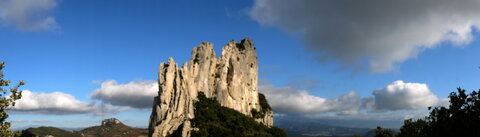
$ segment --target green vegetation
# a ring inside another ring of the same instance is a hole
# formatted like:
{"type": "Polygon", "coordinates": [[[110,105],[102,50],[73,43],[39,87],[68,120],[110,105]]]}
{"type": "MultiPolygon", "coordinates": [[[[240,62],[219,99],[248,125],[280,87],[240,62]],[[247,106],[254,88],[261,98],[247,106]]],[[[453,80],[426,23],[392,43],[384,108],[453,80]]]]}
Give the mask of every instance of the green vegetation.
{"type": "Polygon", "coordinates": [[[17,85],[13,87],[8,90],[3,88],[4,86],[7,87],[9,86],[11,81],[9,80],[5,80],[3,79],[4,75],[2,70],[5,66],[5,62],[2,61],[0,64],[0,136],[4,137],[8,137],[19,136],[20,132],[12,132],[10,128],[11,124],[12,123],[4,121],[8,118],[8,114],[6,112],[9,108],[11,106],[15,106],[15,101],[20,99],[23,96],[21,95],[22,91],[18,91],[18,88],[23,85],[24,85],[24,81],[20,81],[17,85]],[[10,91],[11,95],[7,96],[7,91],[10,91]]]}
{"type": "Polygon", "coordinates": [[[428,123],[426,121],[422,119],[419,119],[415,121],[411,120],[413,119],[409,119],[404,121],[404,125],[400,128],[400,133],[396,136],[401,137],[422,137],[427,136],[426,134],[422,133],[422,131],[426,131],[426,127],[428,127],[428,123]]]}
{"type": "Polygon", "coordinates": [[[77,134],[72,132],[57,128],[53,127],[39,127],[37,128],[31,128],[24,130],[21,136],[19,137],[37,137],[35,136],[43,137],[49,135],[51,135],[55,137],[83,137],[79,134],[77,134]]]}
{"type": "Polygon", "coordinates": [[[431,110],[430,115],[422,119],[415,120],[410,119],[404,121],[404,125],[401,127],[400,132],[397,136],[398,137],[452,137],[456,136],[461,137],[475,137],[480,135],[480,114],[480,97],[479,92],[473,91],[467,95],[464,89],[458,88],[457,92],[451,92],[449,96],[450,101],[450,105],[447,107],[437,107],[433,108],[429,107],[429,110],[431,110]]]}
{"type": "Polygon", "coordinates": [[[272,110],[265,97],[263,94],[259,93],[259,102],[261,107],[261,111],[257,111],[256,109],[252,109],[251,112],[253,117],[256,118],[261,118],[265,117],[266,112],[272,110]]]}
{"type": "Polygon", "coordinates": [[[375,137],[395,137],[392,130],[386,129],[380,128],[382,127],[377,127],[377,129],[375,131],[375,137]]]}
{"type": "Polygon", "coordinates": [[[232,137],[287,137],[286,133],[281,129],[276,127],[269,127],[254,121],[254,119],[243,114],[237,111],[230,108],[221,106],[215,98],[208,98],[202,93],[204,92],[199,92],[198,97],[199,101],[195,103],[195,117],[192,121],[192,126],[199,129],[196,131],[192,131],[192,137],[207,137],[211,136],[232,137]]]}
{"type": "Polygon", "coordinates": [[[256,109],[252,109],[251,111],[252,117],[258,119],[259,118],[263,118],[265,115],[264,111],[257,111],[256,109]]]}
{"type": "Polygon", "coordinates": [[[263,111],[272,110],[272,109],[268,103],[265,96],[261,93],[257,93],[259,94],[259,102],[261,107],[263,111]]]}

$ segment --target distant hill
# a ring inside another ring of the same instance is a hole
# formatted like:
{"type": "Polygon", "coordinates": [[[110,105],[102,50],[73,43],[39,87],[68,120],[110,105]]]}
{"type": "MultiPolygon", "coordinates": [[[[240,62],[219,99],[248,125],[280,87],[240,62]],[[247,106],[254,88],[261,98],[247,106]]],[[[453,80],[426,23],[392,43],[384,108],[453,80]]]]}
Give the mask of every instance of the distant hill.
{"type": "Polygon", "coordinates": [[[125,125],[118,120],[114,118],[110,118],[112,119],[107,119],[102,121],[102,125],[86,128],[82,130],[73,132],[79,134],[84,136],[82,137],[147,137],[148,135],[148,130],[146,129],[136,128],[125,125]]]}
{"type": "MultiPolygon", "coordinates": [[[[29,128],[47,127],[49,126],[41,125],[28,125],[26,126],[12,128],[13,131],[21,131],[25,130],[29,128]]],[[[62,129],[68,131],[78,131],[83,129],[87,127],[54,127],[57,128],[62,129]]]]}
{"type": "Polygon", "coordinates": [[[22,133],[21,137],[34,137],[38,136],[43,137],[50,135],[56,137],[82,137],[80,134],[76,133],[53,127],[39,127],[37,128],[29,128],[25,130],[22,131],[22,133]]]}
{"type": "Polygon", "coordinates": [[[275,125],[285,130],[287,133],[289,137],[351,137],[355,135],[359,135],[363,136],[364,135],[368,132],[372,130],[373,129],[367,128],[356,128],[350,127],[336,126],[313,121],[308,122],[308,121],[285,120],[280,120],[282,121],[277,121],[276,120],[275,125]]]}
{"type": "Polygon", "coordinates": [[[373,129],[362,128],[358,128],[340,127],[336,126],[326,125],[311,123],[304,123],[305,127],[309,127],[307,128],[297,126],[293,127],[286,127],[285,125],[279,126],[280,128],[284,129],[287,133],[289,137],[351,137],[355,135],[365,135],[370,131],[373,129]]]}
{"type": "Polygon", "coordinates": [[[274,125],[285,130],[289,137],[351,137],[354,135],[365,137],[371,137],[375,136],[375,128],[380,125],[387,128],[392,130],[395,133],[399,133],[399,126],[396,126],[398,121],[385,121],[363,120],[345,120],[333,119],[311,118],[302,116],[291,115],[287,116],[276,116],[275,118],[274,125]]]}
{"type": "Polygon", "coordinates": [[[103,120],[100,126],[89,127],[79,131],[70,131],[54,127],[45,127],[29,128],[22,131],[21,137],[51,137],[49,136],[58,137],[148,137],[148,130],[146,129],[136,128],[125,125],[118,120],[114,118],[103,120]]]}
{"type": "MultiPolygon", "coordinates": [[[[351,137],[355,135],[366,137],[375,137],[375,129],[369,128],[362,128],[348,127],[331,125],[316,121],[306,121],[297,119],[291,120],[287,120],[283,119],[285,120],[280,120],[276,121],[275,125],[285,130],[289,137],[351,137]]],[[[395,135],[399,133],[399,129],[391,129],[395,135]]]]}

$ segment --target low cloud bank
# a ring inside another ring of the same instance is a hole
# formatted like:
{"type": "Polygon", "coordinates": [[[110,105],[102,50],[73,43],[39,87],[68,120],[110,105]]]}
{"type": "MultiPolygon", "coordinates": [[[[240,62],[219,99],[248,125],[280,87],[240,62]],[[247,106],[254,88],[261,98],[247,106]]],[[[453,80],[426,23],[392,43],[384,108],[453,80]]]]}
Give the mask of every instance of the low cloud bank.
{"type": "MultiPolygon", "coordinates": [[[[388,113],[392,111],[398,112],[403,111],[410,111],[414,112],[432,106],[444,105],[446,101],[445,99],[440,99],[434,94],[430,90],[426,84],[422,83],[406,83],[401,80],[393,82],[382,88],[373,91],[372,96],[364,97],[360,97],[357,92],[351,91],[337,98],[324,98],[310,94],[308,91],[298,89],[290,87],[276,87],[268,82],[264,82],[259,87],[260,91],[265,94],[269,103],[272,107],[275,113],[282,114],[293,114],[314,115],[323,114],[338,117],[349,117],[352,115],[378,115],[382,113],[388,113]]],[[[412,113],[409,117],[414,117],[412,113]]]]}
{"type": "MultiPolygon", "coordinates": [[[[421,110],[431,106],[438,106],[448,104],[448,99],[440,99],[431,91],[425,83],[412,83],[396,80],[382,88],[372,91],[372,96],[362,97],[355,91],[350,91],[336,98],[325,98],[310,94],[309,91],[289,86],[283,87],[277,87],[267,81],[261,81],[259,85],[260,92],[266,95],[267,100],[277,115],[302,115],[320,117],[334,119],[351,119],[360,118],[364,119],[373,118],[371,119],[380,118],[386,119],[399,118],[407,118],[418,117],[425,114],[421,110]]],[[[158,84],[153,81],[135,81],[124,84],[119,84],[114,80],[109,80],[101,83],[100,88],[94,90],[91,96],[92,99],[101,101],[103,103],[91,102],[90,103],[78,100],[72,95],[61,92],[43,93],[24,90],[22,99],[20,99],[12,110],[18,112],[45,114],[65,115],[72,114],[86,114],[91,113],[97,115],[106,115],[134,109],[149,109],[153,103],[153,99],[158,92],[158,84]]]]}
{"type": "Polygon", "coordinates": [[[43,114],[66,115],[71,114],[84,114],[91,113],[97,115],[104,115],[117,113],[123,111],[129,110],[131,108],[121,107],[117,107],[107,104],[101,104],[93,102],[89,103],[78,100],[72,95],[61,92],[44,93],[40,92],[33,92],[29,90],[23,90],[21,99],[17,101],[15,106],[11,108],[13,111],[18,112],[28,113],[43,114]]]}

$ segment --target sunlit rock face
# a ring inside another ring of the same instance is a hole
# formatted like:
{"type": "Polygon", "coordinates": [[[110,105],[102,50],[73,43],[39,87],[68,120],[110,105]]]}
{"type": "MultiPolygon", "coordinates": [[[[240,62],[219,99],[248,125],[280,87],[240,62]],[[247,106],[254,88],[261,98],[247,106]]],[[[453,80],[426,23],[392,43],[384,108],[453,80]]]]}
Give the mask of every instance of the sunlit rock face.
{"type": "MultiPolygon", "coordinates": [[[[150,136],[157,137],[162,137],[167,136],[178,130],[181,131],[182,136],[186,137],[190,136],[191,130],[193,129],[190,120],[194,118],[194,103],[197,99],[198,92],[204,92],[207,97],[215,97],[222,106],[228,107],[238,111],[248,116],[252,116],[252,110],[262,111],[259,104],[258,89],[257,85],[258,81],[258,59],[256,54],[256,50],[250,38],[246,38],[239,43],[232,41],[225,45],[222,49],[222,55],[217,59],[212,44],[207,42],[202,43],[193,49],[191,57],[188,63],[184,63],[180,69],[173,58],[169,58],[167,63],[161,63],[158,70],[159,96],[155,97],[152,113],[150,119],[149,131],[150,136]]],[[[267,110],[264,117],[255,120],[268,126],[273,126],[273,114],[271,110],[267,110]]]]}

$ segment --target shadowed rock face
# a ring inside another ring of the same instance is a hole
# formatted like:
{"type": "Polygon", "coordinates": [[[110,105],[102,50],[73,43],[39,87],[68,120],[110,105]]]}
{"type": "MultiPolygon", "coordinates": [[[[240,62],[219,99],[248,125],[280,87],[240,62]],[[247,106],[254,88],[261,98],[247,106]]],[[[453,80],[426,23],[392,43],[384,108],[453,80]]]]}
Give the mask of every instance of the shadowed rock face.
{"type": "MultiPolygon", "coordinates": [[[[248,116],[252,116],[251,110],[262,111],[259,101],[257,84],[258,82],[258,59],[256,55],[256,49],[253,45],[251,39],[247,38],[240,43],[233,41],[230,42],[222,48],[222,55],[217,59],[212,43],[204,42],[193,48],[192,55],[189,62],[183,64],[180,69],[177,63],[170,57],[167,63],[161,63],[158,72],[159,92],[157,97],[155,97],[153,108],[150,120],[149,131],[150,136],[156,137],[160,136],[163,137],[171,134],[175,131],[180,130],[183,137],[190,136],[190,132],[192,128],[190,120],[194,118],[194,103],[197,99],[198,92],[204,92],[207,97],[215,97],[222,106],[228,107],[238,111],[248,116]]],[[[273,113],[269,110],[262,110],[266,112],[264,117],[255,120],[270,127],[273,123],[273,113]]]]}

